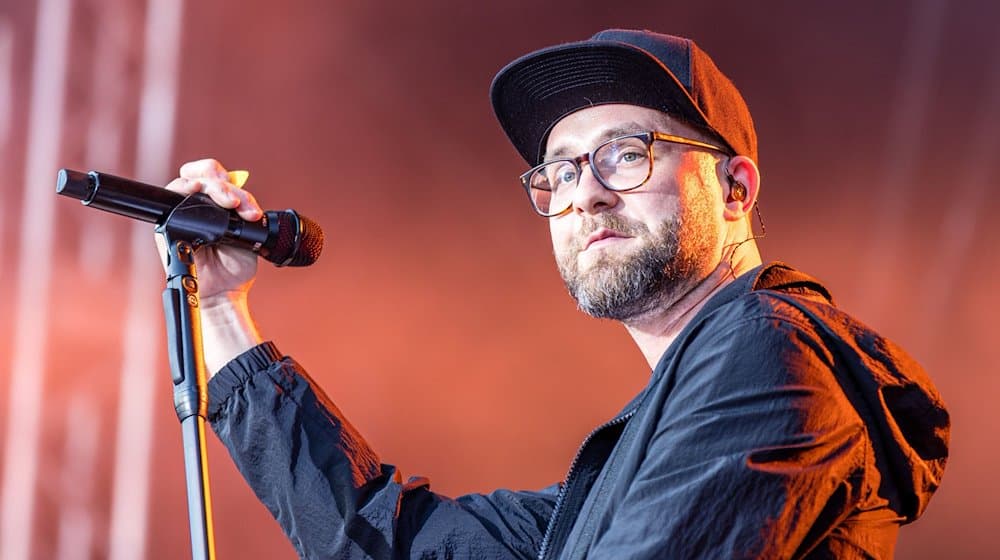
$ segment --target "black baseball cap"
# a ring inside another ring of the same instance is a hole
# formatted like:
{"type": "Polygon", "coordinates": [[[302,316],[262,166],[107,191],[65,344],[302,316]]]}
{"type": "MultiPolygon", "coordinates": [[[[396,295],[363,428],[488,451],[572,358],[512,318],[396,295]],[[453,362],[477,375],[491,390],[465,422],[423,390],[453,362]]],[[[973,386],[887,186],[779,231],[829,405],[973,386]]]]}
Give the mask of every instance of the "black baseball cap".
{"type": "Polygon", "coordinates": [[[531,166],[540,163],[544,154],[546,141],[553,126],[562,118],[576,111],[590,106],[614,103],[626,103],[659,110],[712,134],[736,155],[745,155],[757,162],[757,139],[749,109],[735,86],[716,66],[707,54],[689,39],[647,31],[612,29],[599,32],[588,40],[554,46],[536,51],[511,62],[496,75],[491,86],[491,100],[500,124],[519,153],[531,166]]]}

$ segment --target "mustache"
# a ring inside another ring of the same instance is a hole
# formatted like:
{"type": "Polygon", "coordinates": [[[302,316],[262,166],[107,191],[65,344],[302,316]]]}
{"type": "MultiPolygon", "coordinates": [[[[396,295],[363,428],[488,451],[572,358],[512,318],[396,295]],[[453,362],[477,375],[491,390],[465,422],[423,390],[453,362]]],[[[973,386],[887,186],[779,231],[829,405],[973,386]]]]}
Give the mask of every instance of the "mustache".
{"type": "Polygon", "coordinates": [[[648,227],[640,222],[634,221],[616,214],[602,214],[595,217],[585,217],[580,227],[579,234],[579,239],[585,239],[591,234],[599,228],[603,228],[617,232],[621,234],[633,237],[648,233],[648,227]]]}
{"type": "Polygon", "coordinates": [[[649,228],[644,224],[616,214],[601,214],[593,217],[584,217],[573,243],[572,248],[573,255],[583,250],[589,236],[598,229],[603,228],[631,237],[639,237],[649,233],[649,228]]]}

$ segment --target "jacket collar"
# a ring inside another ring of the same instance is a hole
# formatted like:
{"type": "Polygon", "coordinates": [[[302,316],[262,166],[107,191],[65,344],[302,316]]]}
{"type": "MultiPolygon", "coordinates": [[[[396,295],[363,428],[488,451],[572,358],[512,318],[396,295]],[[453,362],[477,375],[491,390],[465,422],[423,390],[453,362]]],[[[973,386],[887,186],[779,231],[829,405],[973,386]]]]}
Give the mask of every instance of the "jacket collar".
{"type": "Polygon", "coordinates": [[[696,326],[717,309],[753,291],[762,290],[769,290],[798,295],[798,296],[833,305],[832,295],[819,281],[782,262],[775,262],[758,266],[741,275],[710,298],[679,334],[672,344],[665,351],[653,371],[653,378],[658,377],[660,371],[676,350],[678,341],[685,340],[696,326]]]}
{"type": "Polygon", "coordinates": [[[712,297],[692,320],[690,324],[695,324],[716,309],[752,291],[763,290],[770,290],[793,294],[833,304],[832,294],[816,279],[782,262],[774,262],[756,267],[738,277],[712,297]]]}

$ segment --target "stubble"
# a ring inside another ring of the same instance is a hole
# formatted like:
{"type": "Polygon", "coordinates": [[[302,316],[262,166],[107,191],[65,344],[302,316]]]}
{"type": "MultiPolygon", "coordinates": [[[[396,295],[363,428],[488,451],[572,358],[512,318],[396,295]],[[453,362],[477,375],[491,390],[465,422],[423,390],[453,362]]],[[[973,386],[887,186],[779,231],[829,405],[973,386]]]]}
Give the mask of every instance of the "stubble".
{"type": "Polygon", "coordinates": [[[567,250],[556,254],[557,265],[568,290],[582,311],[593,317],[627,321],[674,303],[697,284],[718,258],[715,252],[718,227],[709,217],[711,202],[706,194],[695,190],[678,213],[662,221],[654,232],[644,224],[614,214],[606,213],[586,218],[574,245],[567,250]],[[587,236],[601,226],[639,240],[639,247],[627,254],[616,254],[610,251],[602,251],[586,270],[580,270],[579,257],[587,236]]]}

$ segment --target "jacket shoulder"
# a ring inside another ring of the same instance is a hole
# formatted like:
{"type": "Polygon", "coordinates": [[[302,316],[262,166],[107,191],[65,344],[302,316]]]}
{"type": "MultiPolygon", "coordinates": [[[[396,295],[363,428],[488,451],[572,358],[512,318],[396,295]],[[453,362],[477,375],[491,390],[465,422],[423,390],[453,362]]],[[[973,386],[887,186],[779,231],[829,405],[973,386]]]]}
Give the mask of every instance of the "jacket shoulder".
{"type": "Polygon", "coordinates": [[[888,492],[893,508],[911,522],[925,510],[931,496],[939,486],[948,455],[950,418],[943,399],[925,369],[903,348],[851,315],[821,298],[777,290],[764,289],[754,291],[739,299],[739,304],[760,315],[771,315],[814,330],[829,354],[836,377],[867,425],[874,440],[878,465],[885,478],[893,481],[893,491],[888,492]]]}

